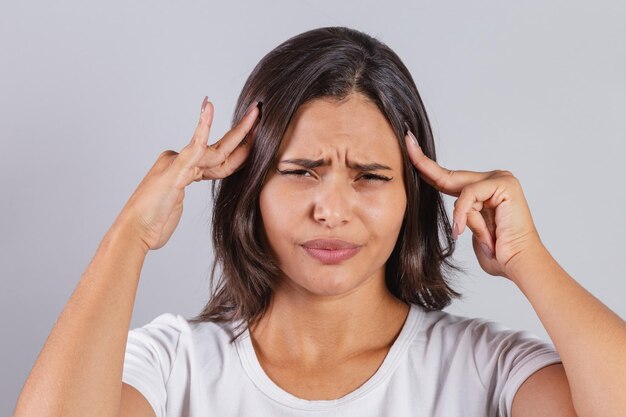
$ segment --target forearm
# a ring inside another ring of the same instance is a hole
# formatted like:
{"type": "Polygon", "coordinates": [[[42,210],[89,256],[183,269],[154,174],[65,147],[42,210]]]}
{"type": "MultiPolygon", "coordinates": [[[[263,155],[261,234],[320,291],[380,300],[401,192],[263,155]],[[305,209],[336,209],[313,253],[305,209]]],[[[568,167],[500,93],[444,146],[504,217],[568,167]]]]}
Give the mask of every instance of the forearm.
{"type": "Polygon", "coordinates": [[[15,416],[118,416],[122,383],[121,379],[126,342],[140,274],[147,250],[126,234],[117,221],[104,238],[53,328],[26,382],[16,405],[15,416]]]}
{"type": "Polygon", "coordinates": [[[573,403],[579,417],[607,416],[622,416],[626,409],[626,396],[623,391],[626,384],[626,322],[575,281],[556,261],[542,245],[538,245],[533,252],[518,260],[509,277],[521,290],[533,307],[553,342],[562,360],[570,387],[573,403]]]}

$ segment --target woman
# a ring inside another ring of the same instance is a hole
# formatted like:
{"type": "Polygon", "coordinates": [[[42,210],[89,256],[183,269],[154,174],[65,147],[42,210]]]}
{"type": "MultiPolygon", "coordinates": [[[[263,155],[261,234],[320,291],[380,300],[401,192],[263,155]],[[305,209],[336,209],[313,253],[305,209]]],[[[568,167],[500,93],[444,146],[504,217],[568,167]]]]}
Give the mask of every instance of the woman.
{"type": "Polygon", "coordinates": [[[626,380],[626,323],[576,283],[550,255],[538,236],[519,182],[510,171],[477,172],[449,170],[438,165],[428,118],[411,76],[396,54],[382,43],[358,31],[339,27],[312,30],[287,40],[264,57],[251,74],[239,98],[232,129],[214,145],[208,145],[214,106],[205,98],[195,135],[180,152],[164,151],[135,191],[106,235],[48,339],[19,398],[15,415],[221,416],[226,415],[283,416],[309,415],[408,416],[624,416],[626,399],[620,392],[626,380]],[[185,188],[190,182],[221,178],[213,212],[213,243],[221,273],[210,302],[194,320],[165,313],[145,326],[128,332],[141,267],[148,251],[160,248],[169,240],[181,216],[185,188]],[[448,284],[444,271],[461,270],[449,261],[456,238],[470,228],[478,262],[487,273],[511,279],[530,301],[553,341],[554,347],[529,333],[508,329],[496,323],[451,315],[441,310],[459,295],[448,284]],[[450,228],[440,192],[457,197],[450,228]]]}

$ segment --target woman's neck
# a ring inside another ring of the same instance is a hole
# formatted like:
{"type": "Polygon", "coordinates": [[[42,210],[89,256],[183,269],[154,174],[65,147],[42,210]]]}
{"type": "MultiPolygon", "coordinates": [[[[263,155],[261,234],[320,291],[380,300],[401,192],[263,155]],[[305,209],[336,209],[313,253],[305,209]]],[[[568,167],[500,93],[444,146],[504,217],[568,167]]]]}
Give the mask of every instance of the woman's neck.
{"type": "Polygon", "coordinates": [[[316,367],[317,364],[340,363],[344,358],[390,348],[402,328],[408,314],[410,306],[395,297],[388,291],[383,278],[371,280],[350,293],[339,296],[321,296],[302,291],[302,289],[286,284],[277,285],[275,289],[267,311],[259,321],[249,328],[258,356],[270,362],[291,363],[304,367],[316,367]]]}

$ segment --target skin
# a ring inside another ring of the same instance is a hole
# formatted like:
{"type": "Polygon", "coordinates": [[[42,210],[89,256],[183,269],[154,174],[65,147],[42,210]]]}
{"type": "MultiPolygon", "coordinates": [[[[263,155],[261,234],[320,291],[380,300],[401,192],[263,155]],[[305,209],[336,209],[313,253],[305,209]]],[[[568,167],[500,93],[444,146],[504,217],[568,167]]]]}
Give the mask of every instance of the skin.
{"type": "Polygon", "coordinates": [[[270,173],[260,195],[260,208],[266,235],[282,271],[268,311],[251,332],[261,362],[268,370],[272,365],[281,369],[320,371],[335,368],[350,358],[370,358],[375,371],[403,325],[410,307],[392,295],[385,286],[384,266],[395,245],[406,209],[406,197],[400,148],[392,128],[377,107],[360,94],[352,94],[346,100],[322,99],[313,100],[300,108],[288,128],[278,153],[276,169],[270,173]],[[362,245],[360,251],[353,257],[337,265],[326,265],[308,255],[301,245],[312,238],[337,238],[362,245]],[[284,160],[297,158],[327,161],[323,166],[311,169],[284,160]],[[364,163],[374,162],[390,167],[366,172],[349,167],[355,162],[364,163]],[[384,176],[388,181],[379,180],[373,176],[384,176]]]}

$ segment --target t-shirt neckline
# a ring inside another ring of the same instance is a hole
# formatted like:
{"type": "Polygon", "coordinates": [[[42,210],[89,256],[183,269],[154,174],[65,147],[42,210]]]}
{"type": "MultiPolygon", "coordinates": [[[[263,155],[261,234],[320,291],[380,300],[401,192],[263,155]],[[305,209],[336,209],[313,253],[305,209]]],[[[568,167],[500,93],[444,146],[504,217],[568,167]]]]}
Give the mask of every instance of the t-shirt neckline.
{"type": "Polygon", "coordinates": [[[368,393],[389,377],[396,368],[411,342],[415,337],[425,312],[417,305],[411,304],[407,317],[400,332],[395,340],[378,370],[360,387],[338,399],[326,400],[308,400],[297,397],[278,386],[265,372],[259,362],[253,347],[248,327],[235,342],[235,344],[240,360],[245,371],[254,384],[268,397],[288,407],[303,410],[321,410],[330,409],[354,401],[368,393]]]}

